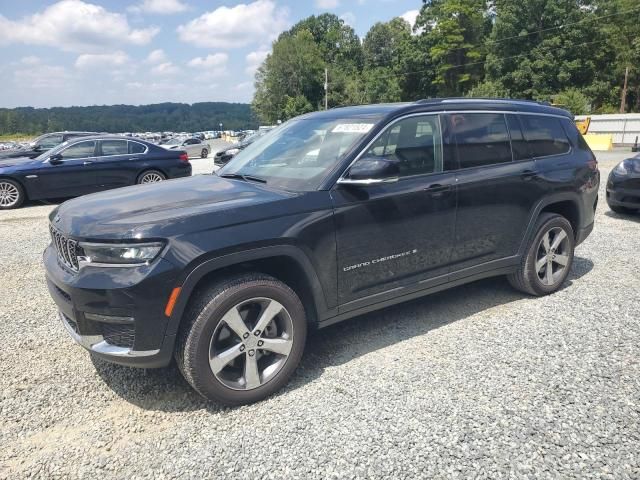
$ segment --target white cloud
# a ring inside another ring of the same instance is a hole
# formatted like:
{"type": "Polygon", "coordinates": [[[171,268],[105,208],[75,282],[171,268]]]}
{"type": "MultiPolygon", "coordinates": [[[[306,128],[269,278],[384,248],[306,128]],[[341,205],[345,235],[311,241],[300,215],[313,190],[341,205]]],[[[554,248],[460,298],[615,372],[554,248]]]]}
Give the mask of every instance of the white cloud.
{"type": "Polygon", "coordinates": [[[142,3],[129,7],[128,10],[134,13],[138,13],[142,12],[146,13],[166,15],[183,12],[189,9],[188,5],[180,0],[144,0],[142,3]]]}
{"type": "Polygon", "coordinates": [[[167,59],[165,52],[161,49],[156,49],[149,53],[145,60],[145,63],[150,64],[156,64],[161,63],[166,61],[167,59]]]}
{"type": "Polygon", "coordinates": [[[417,10],[410,10],[400,15],[400,18],[402,18],[410,24],[412,28],[415,26],[416,19],[419,14],[419,10],[415,9],[417,10]]]}
{"type": "Polygon", "coordinates": [[[129,25],[125,15],[111,12],[100,6],[78,0],[61,0],[39,12],[15,21],[0,15],[0,45],[15,43],[55,46],[63,50],[83,53],[110,50],[113,46],[126,44],[141,45],[148,44],[160,29],[153,27],[134,29],[129,25]]]}
{"type": "Polygon", "coordinates": [[[91,69],[109,67],[117,67],[125,65],[129,62],[130,59],[126,53],[122,51],[118,51],[110,54],[83,54],[78,57],[75,63],[75,67],[79,69],[91,69]]]}
{"type": "Polygon", "coordinates": [[[29,56],[25,56],[20,59],[20,63],[24,65],[36,65],[42,62],[40,58],[36,56],[31,55],[29,56]]]}
{"type": "Polygon", "coordinates": [[[321,9],[334,9],[338,7],[340,3],[339,0],[315,0],[315,4],[316,8],[321,9]]]}
{"type": "Polygon", "coordinates": [[[19,69],[14,72],[14,80],[16,85],[28,86],[29,89],[36,89],[63,90],[70,87],[69,83],[73,80],[72,76],[63,66],[42,65],[38,65],[19,69]]]}
{"type": "Polygon", "coordinates": [[[211,54],[206,57],[198,57],[194,58],[188,62],[189,67],[210,69],[225,68],[228,60],[228,55],[225,53],[217,53],[215,54],[211,54]]]}
{"type": "Polygon", "coordinates": [[[288,25],[288,9],[278,7],[273,0],[258,0],[248,4],[239,4],[231,8],[223,6],[206,13],[184,25],[179,26],[177,30],[182,41],[202,47],[219,48],[231,48],[242,47],[259,41],[272,40],[288,25]]]}
{"type": "Polygon", "coordinates": [[[179,73],[180,69],[171,62],[164,62],[157,65],[151,69],[151,72],[156,75],[165,75],[163,76],[173,75],[179,73]]]}
{"type": "Polygon", "coordinates": [[[354,27],[356,19],[355,15],[351,12],[345,12],[344,14],[340,15],[340,19],[341,19],[348,25],[352,27],[354,27]]]}
{"type": "Polygon", "coordinates": [[[266,58],[271,51],[263,47],[257,51],[253,51],[246,55],[246,65],[245,72],[249,75],[253,77],[256,71],[260,66],[266,58]]]}

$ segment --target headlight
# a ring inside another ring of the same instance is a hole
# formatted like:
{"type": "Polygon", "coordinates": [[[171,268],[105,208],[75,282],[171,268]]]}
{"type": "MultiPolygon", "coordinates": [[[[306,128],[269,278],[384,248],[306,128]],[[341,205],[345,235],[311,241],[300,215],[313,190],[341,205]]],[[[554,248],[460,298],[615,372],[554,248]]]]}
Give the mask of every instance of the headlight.
{"type": "Polygon", "coordinates": [[[94,264],[111,265],[115,266],[140,265],[148,263],[155,259],[160,253],[164,245],[156,242],[152,243],[128,244],[103,244],[82,242],[78,245],[82,248],[84,255],[78,258],[81,266],[94,264]]]}
{"type": "Polygon", "coordinates": [[[613,170],[615,174],[622,176],[628,175],[630,172],[630,164],[629,166],[626,160],[621,162],[620,162],[613,170]]]}
{"type": "Polygon", "coordinates": [[[236,148],[234,148],[226,151],[227,154],[231,155],[235,155],[240,152],[240,149],[236,148]]]}

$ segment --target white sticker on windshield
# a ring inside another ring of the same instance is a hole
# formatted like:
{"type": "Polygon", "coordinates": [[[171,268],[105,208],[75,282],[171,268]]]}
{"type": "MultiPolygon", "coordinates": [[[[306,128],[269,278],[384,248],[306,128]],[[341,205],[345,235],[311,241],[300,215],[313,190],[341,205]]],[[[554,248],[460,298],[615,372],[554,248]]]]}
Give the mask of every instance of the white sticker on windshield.
{"type": "Polygon", "coordinates": [[[361,123],[354,123],[352,124],[340,124],[336,125],[332,131],[334,133],[359,133],[361,134],[369,132],[373,126],[373,124],[361,123]]]}

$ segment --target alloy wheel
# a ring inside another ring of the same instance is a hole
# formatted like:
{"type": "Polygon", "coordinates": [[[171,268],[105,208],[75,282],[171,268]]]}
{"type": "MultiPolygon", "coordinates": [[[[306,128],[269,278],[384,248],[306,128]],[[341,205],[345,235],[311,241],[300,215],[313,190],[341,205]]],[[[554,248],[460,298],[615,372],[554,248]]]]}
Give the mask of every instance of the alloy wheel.
{"type": "Polygon", "coordinates": [[[18,189],[14,184],[7,182],[0,182],[0,207],[11,207],[17,204],[20,197],[20,193],[18,189]]]}
{"type": "Polygon", "coordinates": [[[569,265],[570,255],[570,244],[568,236],[564,229],[560,227],[554,227],[544,234],[539,244],[537,252],[535,268],[539,281],[546,286],[551,286],[556,284],[563,276],[569,265]]]}
{"type": "Polygon", "coordinates": [[[151,172],[144,174],[140,181],[140,185],[141,184],[155,183],[163,181],[165,179],[158,173],[154,172],[151,172]]]}
{"type": "Polygon", "coordinates": [[[236,305],[225,313],[212,335],[209,350],[209,363],[211,370],[217,379],[228,388],[236,390],[250,390],[260,387],[275,377],[285,364],[293,346],[293,324],[290,314],[283,305],[272,299],[260,297],[246,300],[236,305]]]}

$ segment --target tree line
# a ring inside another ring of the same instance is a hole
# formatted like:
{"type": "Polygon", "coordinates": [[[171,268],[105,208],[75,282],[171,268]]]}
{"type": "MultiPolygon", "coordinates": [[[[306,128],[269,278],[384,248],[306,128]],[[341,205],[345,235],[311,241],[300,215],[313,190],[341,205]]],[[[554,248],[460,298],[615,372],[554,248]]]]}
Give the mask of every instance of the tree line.
{"type": "Polygon", "coordinates": [[[39,134],[43,132],[78,130],[116,133],[120,132],[173,131],[184,131],[189,132],[218,129],[221,122],[224,130],[238,130],[258,127],[249,104],[218,102],[203,102],[190,105],[181,103],[166,103],[136,106],[128,105],[41,108],[24,107],[11,109],[0,108],[0,134],[22,133],[27,134],[39,134]]]}
{"type": "Polygon", "coordinates": [[[281,34],[272,45],[272,50],[256,73],[252,107],[262,122],[271,123],[325,107],[325,70],[328,77],[327,101],[329,108],[353,104],[408,101],[424,98],[462,96],[519,98],[546,101],[563,106],[576,114],[640,111],[640,4],[634,0],[424,0],[414,27],[400,17],[373,25],[362,40],[343,20],[330,13],[308,17],[281,34]]]}

